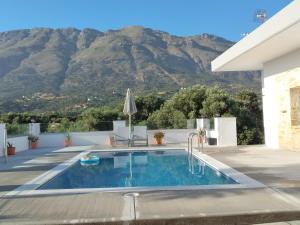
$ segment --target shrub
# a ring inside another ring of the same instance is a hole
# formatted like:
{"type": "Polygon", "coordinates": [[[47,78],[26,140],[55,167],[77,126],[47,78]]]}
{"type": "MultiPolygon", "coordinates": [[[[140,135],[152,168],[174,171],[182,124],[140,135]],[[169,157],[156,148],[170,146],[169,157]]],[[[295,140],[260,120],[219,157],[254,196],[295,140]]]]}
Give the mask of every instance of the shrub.
{"type": "Polygon", "coordinates": [[[238,144],[241,145],[245,145],[258,144],[263,143],[263,136],[262,132],[258,129],[257,128],[253,128],[247,129],[249,128],[244,128],[243,130],[238,133],[238,144]]]}
{"type": "Polygon", "coordinates": [[[157,111],[150,115],[147,121],[147,126],[151,129],[158,129],[163,128],[167,129],[176,128],[186,128],[186,119],[183,113],[177,110],[170,109],[170,108],[165,107],[157,111]]]}

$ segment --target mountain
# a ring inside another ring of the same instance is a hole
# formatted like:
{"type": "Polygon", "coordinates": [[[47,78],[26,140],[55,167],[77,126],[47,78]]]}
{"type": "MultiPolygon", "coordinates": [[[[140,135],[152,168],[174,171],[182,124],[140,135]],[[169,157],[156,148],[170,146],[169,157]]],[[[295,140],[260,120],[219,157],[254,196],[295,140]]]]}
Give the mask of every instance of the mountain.
{"type": "Polygon", "coordinates": [[[215,74],[210,71],[210,62],[235,43],[216,36],[207,34],[184,37],[175,36],[164,32],[137,26],[115,30],[104,32],[92,29],[86,29],[80,30],[72,28],[62,29],[53,29],[43,28],[9,31],[0,33],[0,111],[22,111],[33,110],[40,111],[66,109],[80,109],[88,104],[103,105],[121,99],[128,87],[133,89],[136,95],[156,92],[162,95],[167,95],[181,88],[199,83],[211,86],[217,84],[232,92],[246,88],[258,91],[260,87],[260,74],[256,72],[238,73],[221,73],[215,74]]]}

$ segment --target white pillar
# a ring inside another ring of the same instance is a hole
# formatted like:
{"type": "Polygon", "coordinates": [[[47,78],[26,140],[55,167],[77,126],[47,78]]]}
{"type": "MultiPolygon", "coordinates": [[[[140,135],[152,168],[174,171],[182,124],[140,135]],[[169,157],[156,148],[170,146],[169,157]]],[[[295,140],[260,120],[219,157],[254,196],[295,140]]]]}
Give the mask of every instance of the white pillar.
{"type": "Polygon", "coordinates": [[[234,117],[217,117],[219,118],[214,118],[214,122],[215,130],[217,138],[217,146],[224,146],[222,147],[229,146],[237,146],[237,137],[236,118],[234,117]]]}
{"type": "Polygon", "coordinates": [[[113,132],[116,133],[117,133],[118,128],[121,127],[126,127],[126,121],[124,120],[116,120],[118,121],[113,121],[113,132]]]}
{"type": "Polygon", "coordinates": [[[210,120],[206,118],[202,118],[200,119],[196,119],[197,125],[197,130],[202,129],[209,130],[210,128],[210,120]]]}
{"type": "Polygon", "coordinates": [[[6,152],[6,145],[5,141],[6,143],[5,137],[6,139],[6,129],[5,124],[2,124],[1,122],[0,127],[0,156],[4,156],[5,151],[4,153],[5,150],[6,152]]]}
{"type": "Polygon", "coordinates": [[[40,134],[40,123],[29,123],[29,135],[37,136],[37,138],[40,134]]]}

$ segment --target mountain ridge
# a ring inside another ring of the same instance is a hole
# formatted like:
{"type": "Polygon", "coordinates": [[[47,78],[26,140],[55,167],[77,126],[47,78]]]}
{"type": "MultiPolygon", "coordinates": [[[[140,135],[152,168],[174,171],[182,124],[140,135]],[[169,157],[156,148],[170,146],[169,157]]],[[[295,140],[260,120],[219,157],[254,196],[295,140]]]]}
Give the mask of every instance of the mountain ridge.
{"type": "Polygon", "coordinates": [[[173,92],[183,87],[199,83],[210,86],[218,85],[232,92],[245,88],[252,89],[258,91],[260,86],[260,76],[257,72],[229,73],[221,73],[217,74],[210,72],[210,62],[235,43],[220,37],[205,33],[197,35],[182,37],[170,34],[166,32],[138,26],[131,26],[116,30],[109,30],[105,32],[89,28],[82,29],[72,28],[37,28],[0,32],[0,111],[11,111],[14,107],[8,107],[10,102],[17,110],[39,110],[43,111],[60,109],[63,101],[65,108],[74,109],[87,105],[87,100],[92,96],[95,105],[103,105],[120,99],[126,88],[133,88],[137,95],[157,92],[173,92]]]}

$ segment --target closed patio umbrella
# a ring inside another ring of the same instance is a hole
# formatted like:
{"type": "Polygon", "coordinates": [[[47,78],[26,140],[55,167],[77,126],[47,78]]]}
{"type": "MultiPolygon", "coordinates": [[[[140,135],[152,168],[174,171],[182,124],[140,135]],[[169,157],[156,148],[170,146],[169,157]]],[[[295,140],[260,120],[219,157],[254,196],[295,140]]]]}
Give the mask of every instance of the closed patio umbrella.
{"type": "Polygon", "coordinates": [[[131,116],[135,113],[137,112],[136,103],[135,105],[134,96],[132,94],[130,89],[128,87],[127,91],[126,98],[125,100],[123,112],[124,114],[129,116],[129,140],[131,144],[132,135],[131,122],[131,116]]]}

